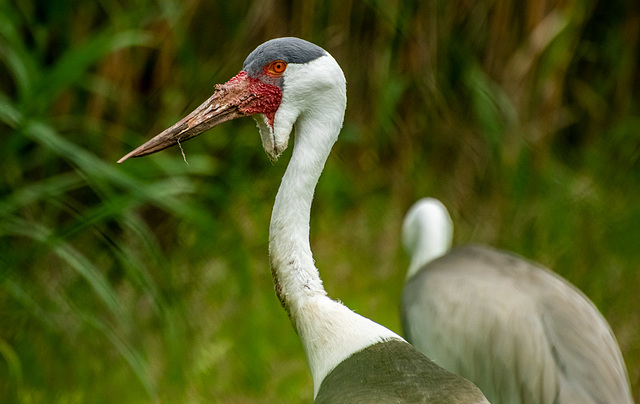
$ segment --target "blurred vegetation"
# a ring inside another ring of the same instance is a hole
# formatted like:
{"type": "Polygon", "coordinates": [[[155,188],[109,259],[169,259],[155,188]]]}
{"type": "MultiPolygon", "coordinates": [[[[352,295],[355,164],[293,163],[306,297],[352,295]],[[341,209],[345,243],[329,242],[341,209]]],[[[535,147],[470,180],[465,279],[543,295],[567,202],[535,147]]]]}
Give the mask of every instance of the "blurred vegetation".
{"type": "Polygon", "coordinates": [[[311,402],[313,389],[303,350],[273,292],[267,258],[267,235],[271,205],[288,157],[272,166],[263,153],[254,123],[249,119],[230,122],[184,145],[188,166],[177,149],[116,165],[116,159],[171,124],[210,95],[215,83],[226,81],[239,70],[246,55],[264,40],[285,35],[299,36],[323,46],[341,63],[348,81],[349,103],[345,126],[318,187],[312,215],[312,246],[328,292],[359,312],[399,332],[398,308],[407,260],[400,248],[399,231],[404,211],[421,196],[441,198],[455,217],[457,243],[478,242],[512,250],[549,266],[581,288],[598,305],[616,333],[626,360],[636,401],[640,393],[640,138],[640,4],[633,0],[449,1],[202,1],[196,0],[76,1],[0,0],[0,401],[21,403],[256,402],[311,402]]]}

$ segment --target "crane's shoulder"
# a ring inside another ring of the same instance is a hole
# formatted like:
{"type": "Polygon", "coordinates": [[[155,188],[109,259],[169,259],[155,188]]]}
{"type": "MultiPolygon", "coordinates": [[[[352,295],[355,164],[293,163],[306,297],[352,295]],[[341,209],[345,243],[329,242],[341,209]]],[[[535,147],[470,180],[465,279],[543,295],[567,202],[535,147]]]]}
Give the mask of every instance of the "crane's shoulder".
{"type": "Polygon", "coordinates": [[[581,291],[561,276],[541,265],[515,254],[479,245],[467,245],[453,249],[443,256],[423,266],[419,272],[406,283],[405,290],[411,295],[412,290],[421,294],[438,297],[450,293],[453,288],[460,294],[464,293],[467,298],[479,297],[505,300],[503,294],[508,295],[510,306],[524,299],[523,304],[531,305],[533,303],[547,301],[561,302],[565,305],[576,306],[593,305],[581,291]]]}
{"type": "Polygon", "coordinates": [[[356,402],[377,403],[431,403],[435,404],[456,403],[488,403],[479,389],[472,383],[465,379],[450,373],[438,366],[406,342],[398,340],[390,340],[372,345],[354,354],[338,365],[324,380],[317,395],[315,403],[352,403],[356,402]]]}

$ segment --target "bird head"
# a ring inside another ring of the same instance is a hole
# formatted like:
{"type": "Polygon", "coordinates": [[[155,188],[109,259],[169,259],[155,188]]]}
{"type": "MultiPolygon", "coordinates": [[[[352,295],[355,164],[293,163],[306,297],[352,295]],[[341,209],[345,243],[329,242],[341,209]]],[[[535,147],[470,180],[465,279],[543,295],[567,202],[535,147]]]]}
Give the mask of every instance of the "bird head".
{"type": "MultiPolygon", "coordinates": [[[[267,41],[255,49],[245,60],[242,71],[225,83],[217,85],[212,96],[184,118],[120,159],[120,163],[132,157],[138,157],[154,153],[192,138],[221,123],[244,116],[253,116],[257,123],[261,136],[263,148],[271,160],[276,160],[287,147],[290,134],[298,119],[320,103],[338,103],[343,112],[346,105],[346,85],[343,73],[335,60],[324,50],[318,46],[299,38],[285,37],[267,41]]],[[[342,125],[343,113],[338,124],[342,125]]]]}
{"type": "Polygon", "coordinates": [[[414,204],[409,210],[405,217],[402,227],[402,239],[404,248],[411,258],[411,262],[407,275],[407,279],[414,275],[422,266],[444,254],[451,248],[453,236],[453,222],[445,206],[439,200],[432,198],[423,198],[414,204]]]}

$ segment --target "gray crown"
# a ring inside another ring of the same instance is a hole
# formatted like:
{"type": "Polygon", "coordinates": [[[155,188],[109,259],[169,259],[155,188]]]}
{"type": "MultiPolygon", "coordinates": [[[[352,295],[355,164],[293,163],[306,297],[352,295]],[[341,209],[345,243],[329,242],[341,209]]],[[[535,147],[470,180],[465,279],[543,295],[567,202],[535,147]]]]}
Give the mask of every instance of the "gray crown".
{"type": "Polygon", "coordinates": [[[327,54],[329,54],[320,47],[310,42],[294,37],[284,37],[271,40],[264,43],[259,46],[252,52],[248,56],[245,60],[243,66],[243,70],[253,77],[260,75],[264,66],[268,63],[275,60],[282,60],[289,64],[290,63],[302,64],[307,63],[327,54]]]}

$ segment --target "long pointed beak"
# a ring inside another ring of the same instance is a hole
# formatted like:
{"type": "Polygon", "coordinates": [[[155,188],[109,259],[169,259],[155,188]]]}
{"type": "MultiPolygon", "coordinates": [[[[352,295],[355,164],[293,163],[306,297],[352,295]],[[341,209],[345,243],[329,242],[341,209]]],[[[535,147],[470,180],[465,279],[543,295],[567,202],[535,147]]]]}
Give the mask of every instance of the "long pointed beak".
{"type": "Polygon", "coordinates": [[[261,95],[255,91],[255,82],[245,72],[241,72],[226,83],[221,85],[216,85],[214,94],[191,113],[175,124],[118,160],[119,164],[130,158],[143,156],[157,152],[192,138],[211,128],[229,120],[248,115],[255,111],[249,108],[256,97],[261,95]]]}

